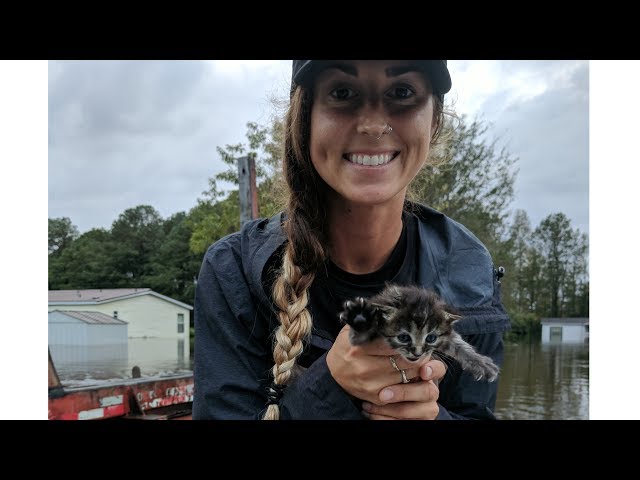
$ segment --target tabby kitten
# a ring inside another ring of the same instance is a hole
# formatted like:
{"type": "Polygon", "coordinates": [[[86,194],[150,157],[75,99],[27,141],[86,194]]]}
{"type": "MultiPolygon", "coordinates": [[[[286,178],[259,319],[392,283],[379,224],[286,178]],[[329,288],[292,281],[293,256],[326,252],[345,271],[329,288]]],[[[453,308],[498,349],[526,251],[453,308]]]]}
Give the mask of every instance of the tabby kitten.
{"type": "Polygon", "coordinates": [[[478,380],[485,378],[490,382],[496,381],[500,369],[491,358],[478,354],[451,326],[462,317],[454,313],[435,292],[415,286],[401,286],[388,284],[382,292],[368,299],[360,297],[345,302],[344,311],[339,314],[340,320],[350,325],[350,340],[353,345],[359,345],[370,341],[378,337],[383,337],[389,345],[409,361],[416,361],[424,355],[430,355],[434,352],[443,354],[457,360],[463,370],[467,370],[478,380]]]}

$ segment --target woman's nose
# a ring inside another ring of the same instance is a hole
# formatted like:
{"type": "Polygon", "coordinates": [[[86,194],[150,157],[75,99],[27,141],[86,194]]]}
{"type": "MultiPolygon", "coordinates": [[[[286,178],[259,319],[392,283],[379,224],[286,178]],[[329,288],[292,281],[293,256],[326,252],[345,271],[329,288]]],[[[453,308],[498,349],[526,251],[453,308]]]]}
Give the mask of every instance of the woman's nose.
{"type": "Polygon", "coordinates": [[[371,136],[376,139],[380,139],[383,135],[391,133],[392,129],[386,121],[382,120],[370,121],[367,120],[360,122],[357,128],[358,133],[362,133],[371,136]]]}

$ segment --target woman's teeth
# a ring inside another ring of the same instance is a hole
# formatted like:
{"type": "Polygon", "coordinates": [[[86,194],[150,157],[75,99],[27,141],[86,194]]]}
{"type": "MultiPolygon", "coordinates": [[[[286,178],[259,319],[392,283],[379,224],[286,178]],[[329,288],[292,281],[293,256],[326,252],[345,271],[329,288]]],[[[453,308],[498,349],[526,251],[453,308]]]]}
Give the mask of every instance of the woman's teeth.
{"type": "Polygon", "coordinates": [[[389,162],[394,158],[394,154],[388,153],[390,154],[371,155],[355,154],[351,154],[347,155],[347,158],[350,162],[355,163],[362,165],[372,166],[383,165],[389,162]]]}

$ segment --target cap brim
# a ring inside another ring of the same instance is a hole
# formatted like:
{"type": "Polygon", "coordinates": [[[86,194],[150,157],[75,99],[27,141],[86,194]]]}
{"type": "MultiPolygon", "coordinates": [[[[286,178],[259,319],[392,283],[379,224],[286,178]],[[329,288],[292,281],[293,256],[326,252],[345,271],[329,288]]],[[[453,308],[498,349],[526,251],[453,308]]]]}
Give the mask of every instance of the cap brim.
{"type": "MultiPolygon", "coordinates": [[[[452,84],[446,60],[414,60],[415,64],[423,71],[427,74],[431,82],[434,93],[441,95],[446,94],[451,88],[452,84]]],[[[325,60],[293,60],[292,83],[292,91],[296,85],[308,86],[315,75],[329,64],[334,62],[325,60]]]]}

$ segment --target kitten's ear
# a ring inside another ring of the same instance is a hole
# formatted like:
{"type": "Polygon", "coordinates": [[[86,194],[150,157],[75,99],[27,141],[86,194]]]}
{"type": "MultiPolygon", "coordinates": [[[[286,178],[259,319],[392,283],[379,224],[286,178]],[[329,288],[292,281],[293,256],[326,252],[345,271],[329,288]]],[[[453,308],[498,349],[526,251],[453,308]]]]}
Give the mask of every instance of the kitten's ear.
{"type": "Polygon", "coordinates": [[[462,316],[445,311],[444,312],[444,316],[447,321],[449,321],[451,325],[452,325],[462,318],[462,316]]]}
{"type": "Polygon", "coordinates": [[[383,293],[387,296],[391,298],[394,302],[399,303],[403,300],[403,294],[398,285],[387,282],[385,282],[385,288],[383,293]]]}

